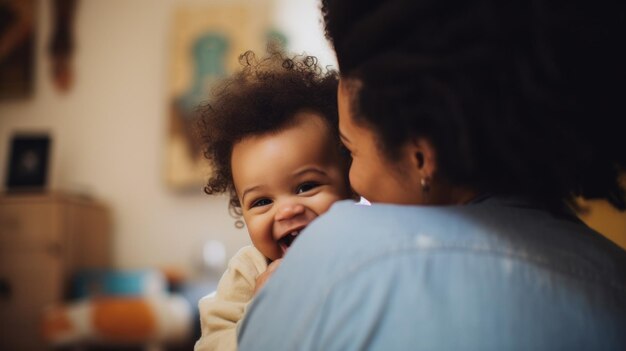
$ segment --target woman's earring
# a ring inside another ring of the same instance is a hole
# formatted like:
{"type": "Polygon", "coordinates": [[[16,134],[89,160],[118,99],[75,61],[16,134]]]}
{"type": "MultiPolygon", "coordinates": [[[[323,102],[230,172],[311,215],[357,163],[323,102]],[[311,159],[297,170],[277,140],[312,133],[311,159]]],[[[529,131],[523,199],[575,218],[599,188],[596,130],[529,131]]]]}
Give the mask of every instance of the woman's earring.
{"type": "Polygon", "coordinates": [[[422,194],[425,199],[426,199],[430,191],[430,186],[429,182],[426,177],[422,177],[420,181],[422,190],[422,194]]]}

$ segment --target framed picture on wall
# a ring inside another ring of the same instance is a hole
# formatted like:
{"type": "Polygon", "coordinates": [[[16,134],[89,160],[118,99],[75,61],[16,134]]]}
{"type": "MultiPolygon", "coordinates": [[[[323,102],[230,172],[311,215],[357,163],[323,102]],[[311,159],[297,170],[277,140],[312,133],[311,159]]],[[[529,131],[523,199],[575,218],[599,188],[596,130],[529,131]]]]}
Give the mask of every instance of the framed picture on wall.
{"type": "Polygon", "coordinates": [[[30,97],[33,93],[35,72],[34,68],[35,48],[35,0],[5,0],[0,2],[0,101],[5,100],[21,99],[30,97]]]}
{"type": "Polygon", "coordinates": [[[13,136],[11,143],[7,176],[5,184],[8,191],[18,190],[43,191],[46,187],[48,178],[51,141],[50,135],[45,134],[18,134],[13,136]]]}
{"type": "Polygon", "coordinates": [[[170,56],[170,71],[168,131],[166,145],[165,176],[167,185],[174,190],[196,191],[206,182],[211,172],[210,167],[203,156],[201,138],[197,133],[198,117],[197,110],[199,106],[208,102],[211,96],[211,89],[221,80],[240,68],[239,56],[247,50],[253,50],[259,54],[265,50],[270,26],[269,8],[261,2],[221,2],[200,6],[185,6],[178,8],[173,19],[170,56]]]}

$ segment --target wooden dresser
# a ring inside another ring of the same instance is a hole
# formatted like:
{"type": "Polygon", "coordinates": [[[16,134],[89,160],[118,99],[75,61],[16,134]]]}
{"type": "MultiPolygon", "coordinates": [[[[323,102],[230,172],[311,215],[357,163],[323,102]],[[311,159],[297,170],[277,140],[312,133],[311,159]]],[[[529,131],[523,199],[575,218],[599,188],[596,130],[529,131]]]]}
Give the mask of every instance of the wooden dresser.
{"type": "Polygon", "coordinates": [[[45,194],[12,194],[0,195],[0,350],[40,350],[45,349],[41,336],[40,323],[41,312],[45,306],[63,299],[68,281],[72,274],[82,268],[103,268],[111,266],[111,223],[109,210],[104,204],[82,197],[59,193],[47,193],[45,194]]]}

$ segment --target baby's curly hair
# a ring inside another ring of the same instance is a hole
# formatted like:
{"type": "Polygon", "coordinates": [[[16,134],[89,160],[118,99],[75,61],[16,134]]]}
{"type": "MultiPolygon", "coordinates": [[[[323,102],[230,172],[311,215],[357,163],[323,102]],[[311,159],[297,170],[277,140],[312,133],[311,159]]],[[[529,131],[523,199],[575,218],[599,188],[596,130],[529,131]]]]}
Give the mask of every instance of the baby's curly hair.
{"type": "MultiPolygon", "coordinates": [[[[242,69],[222,82],[214,91],[212,98],[209,102],[200,107],[200,134],[204,147],[204,154],[211,164],[213,172],[204,188],[204,192],[209,195],[225,193],[230,194],[229,209],[234,217],[241,216],[241,206],[234,186],[231,165],[231,156],[234,145],[247,137],[277,132],[289,126],[300,111],[309,111],[319,114],[327,124],[338,149],[341,147],[338,134],[338,118],[336,94],[338,83],[338,75],[336,71],[320,67],[316,57],[303,55],[288,57],[279,52],[271,52],[267,57],[259,59],[251,50],[241,55],[239,59],[242,69]]],[[[345,156],[346,168],[350,159],[345,156]]]]}

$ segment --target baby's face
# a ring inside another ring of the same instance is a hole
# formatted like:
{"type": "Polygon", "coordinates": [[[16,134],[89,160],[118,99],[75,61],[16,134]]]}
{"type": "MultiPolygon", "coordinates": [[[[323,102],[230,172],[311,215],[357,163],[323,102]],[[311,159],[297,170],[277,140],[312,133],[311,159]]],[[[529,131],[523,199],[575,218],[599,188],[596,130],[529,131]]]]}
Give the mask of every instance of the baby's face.
{"type": "Polygon", "coordinates": [[[315,218],[328,210],[335,201],[348,198],[349,192],[336,144],[321,117],[313,113],[303,112],[298,114],[296,124],[278,133],[247,138],[234,145],[231,160],[233,179],[242,208],[243,215],[252,241],[255,247],[271,260],[281,258],[296,237],[315,218]]]}

